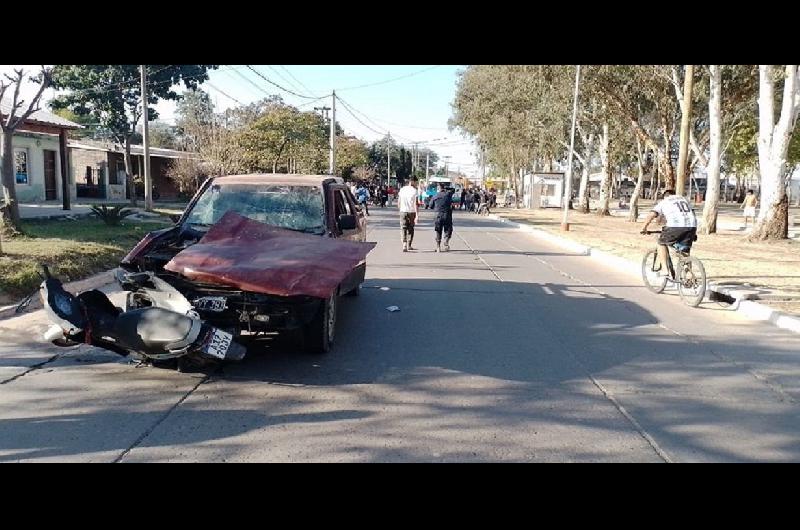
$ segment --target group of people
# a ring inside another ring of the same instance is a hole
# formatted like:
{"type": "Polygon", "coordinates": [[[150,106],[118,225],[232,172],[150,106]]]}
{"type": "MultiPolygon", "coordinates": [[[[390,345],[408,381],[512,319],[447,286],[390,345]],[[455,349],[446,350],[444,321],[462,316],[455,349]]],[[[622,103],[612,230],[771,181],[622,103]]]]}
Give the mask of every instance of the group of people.
{"type": "Polygon", "coordinates": [[[469,189],[462,189],[461,193],[459,209],[463,209],[470,212],[481,213],[482,209],[488,213],[489,209],[497,206],[497,194],[495,188],[484,189],[477,187],[473,187],[469,189]]]}
{"type": "MultiPolygon", "coordinates": [[[[430,199],[429,208],[434,211],[435,252],[450,251],[449,243],[453,233],[453,222],[452,217],[454,188],[446,188],[441,182],[437,187],[437,193],[430,199]]],[[[402,251],[416,250],[412,246],[414,235],[414,228],[419,220],[419,208],[418,181],[417,177],[411,177],[407,185],[403,186],[398,193],[398,205],[400,213],[400,221],[402,233],[402,251]]]]}
{"type": "Polygon", "coordinates": [[[351,183],[350,188],[353,195],[360,206],[364,208],[366,215],[369,216],[368,204],[372,200],[374,205],[378,205],[382,208],[386,206],[395,191],[390,187],[382,184],[370,184],[363,181],[351,183]]]}

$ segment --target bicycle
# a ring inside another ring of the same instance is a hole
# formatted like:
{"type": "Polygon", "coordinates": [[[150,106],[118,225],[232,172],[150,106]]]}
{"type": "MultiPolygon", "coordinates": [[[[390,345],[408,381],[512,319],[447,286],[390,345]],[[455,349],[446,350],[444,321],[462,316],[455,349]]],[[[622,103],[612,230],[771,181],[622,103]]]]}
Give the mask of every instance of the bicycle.
{"type": "MultiPolygon", "coordinates": [[[[646,253],[642,262],[642,276],[646,287],[654,293],[659,294],[664,291],[667,282],[677,284],[679,293],[683,301],[691,307],[697,307],[703,301],[707,286],[707,278],[703,264],[699,259],[689,254],[690,248],[677,242],[668,246],[669,250],[667,262],[669,276],[659,275],[661,268],[658,257],[658,249],[651,250],[646,253]],[[672,254],[676,255],[678,264],[677,273],[673,264],[672,254]]],[[[662,231],[647,231],[642,234],[660,234],[662,231]]]]}

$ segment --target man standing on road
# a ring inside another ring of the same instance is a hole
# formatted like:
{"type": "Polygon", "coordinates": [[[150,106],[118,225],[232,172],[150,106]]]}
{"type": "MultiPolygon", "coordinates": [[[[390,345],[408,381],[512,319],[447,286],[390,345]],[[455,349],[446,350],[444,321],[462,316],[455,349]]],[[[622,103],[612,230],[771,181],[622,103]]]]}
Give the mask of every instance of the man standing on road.
{"type": "Polygon", "coordinates": [[[461,191],[460,196],[460,200],[459,209],[466,209],[466,200],[467,192],[466,188],[462,188],[461,191]]]}
{"type": "Polygon", "coordinates": [[[453,229],[452,218],[452,203],[454,188],[445,189],[444,185],[441,182],[438,186],[438,193],[430,200],[431,208],[435,214],[435,230],[436,252],[442,252],[440,247],[443,230],[445,235],[444,244],[444,252],[449,251],[449,241],[452,236],[453,229]]]}
{"type": "Polygon", "coordinates": [[[401,188],[398,193],[398,203],[401,219],[403,251],[413,250],[412,245],[414,234],[414,227],[417,222],[418,216],[418,204],[417,185],[418,181],[417,177],[413,176],[409,179],[409,183],[401,188]]]}

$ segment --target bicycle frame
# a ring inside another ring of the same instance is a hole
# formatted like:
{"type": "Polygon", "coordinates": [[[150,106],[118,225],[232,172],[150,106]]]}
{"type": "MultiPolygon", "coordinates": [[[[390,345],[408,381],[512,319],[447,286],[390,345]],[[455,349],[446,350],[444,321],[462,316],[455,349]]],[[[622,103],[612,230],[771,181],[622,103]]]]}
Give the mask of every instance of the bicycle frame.
{"type": "MultiPolygon", "coordinates": [[[[683,252],[670,245],[663,245],[657,242],[656,251],[656,259],[658,259],[658,247],[663,246],[667,247],[667,266],[669,274],[667,280],[671,283],[678,283],[679,281],[676,277],[675,269],[673,259],[673,255],[677,258],[679,267],[683,267],[685,259],[689,256],[689,253],[683,252]]],[[[647,231],[647,234],[660,234],[662,231],[647,231]]]]}

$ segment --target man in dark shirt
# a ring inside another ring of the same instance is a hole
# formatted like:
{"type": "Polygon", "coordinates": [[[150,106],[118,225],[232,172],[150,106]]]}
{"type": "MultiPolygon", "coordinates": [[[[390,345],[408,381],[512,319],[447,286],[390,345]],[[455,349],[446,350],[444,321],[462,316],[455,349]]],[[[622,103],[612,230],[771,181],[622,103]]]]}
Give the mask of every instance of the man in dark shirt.
{"type": "Polygon", "coordinates": [[[444,244],[444,251],[449,251],[449,241],[452,236],[453,227],[452,220],[452,203],[454,188],[445,189],[443,184],[438,184],[438,192],[430,201],[431,208],[435,214],[435,221],[434,225],[436,234],[436,253],[441,251],[440,245],[443,231],[445,235],[444,244]]]}
{"type": "Polygon", "coordinates": [[[459,209],[463,208],[466,209],[466,200],[467,192],[465,188],[462,188],[460,196],[461,201],[460,199],[459,209]]]}

